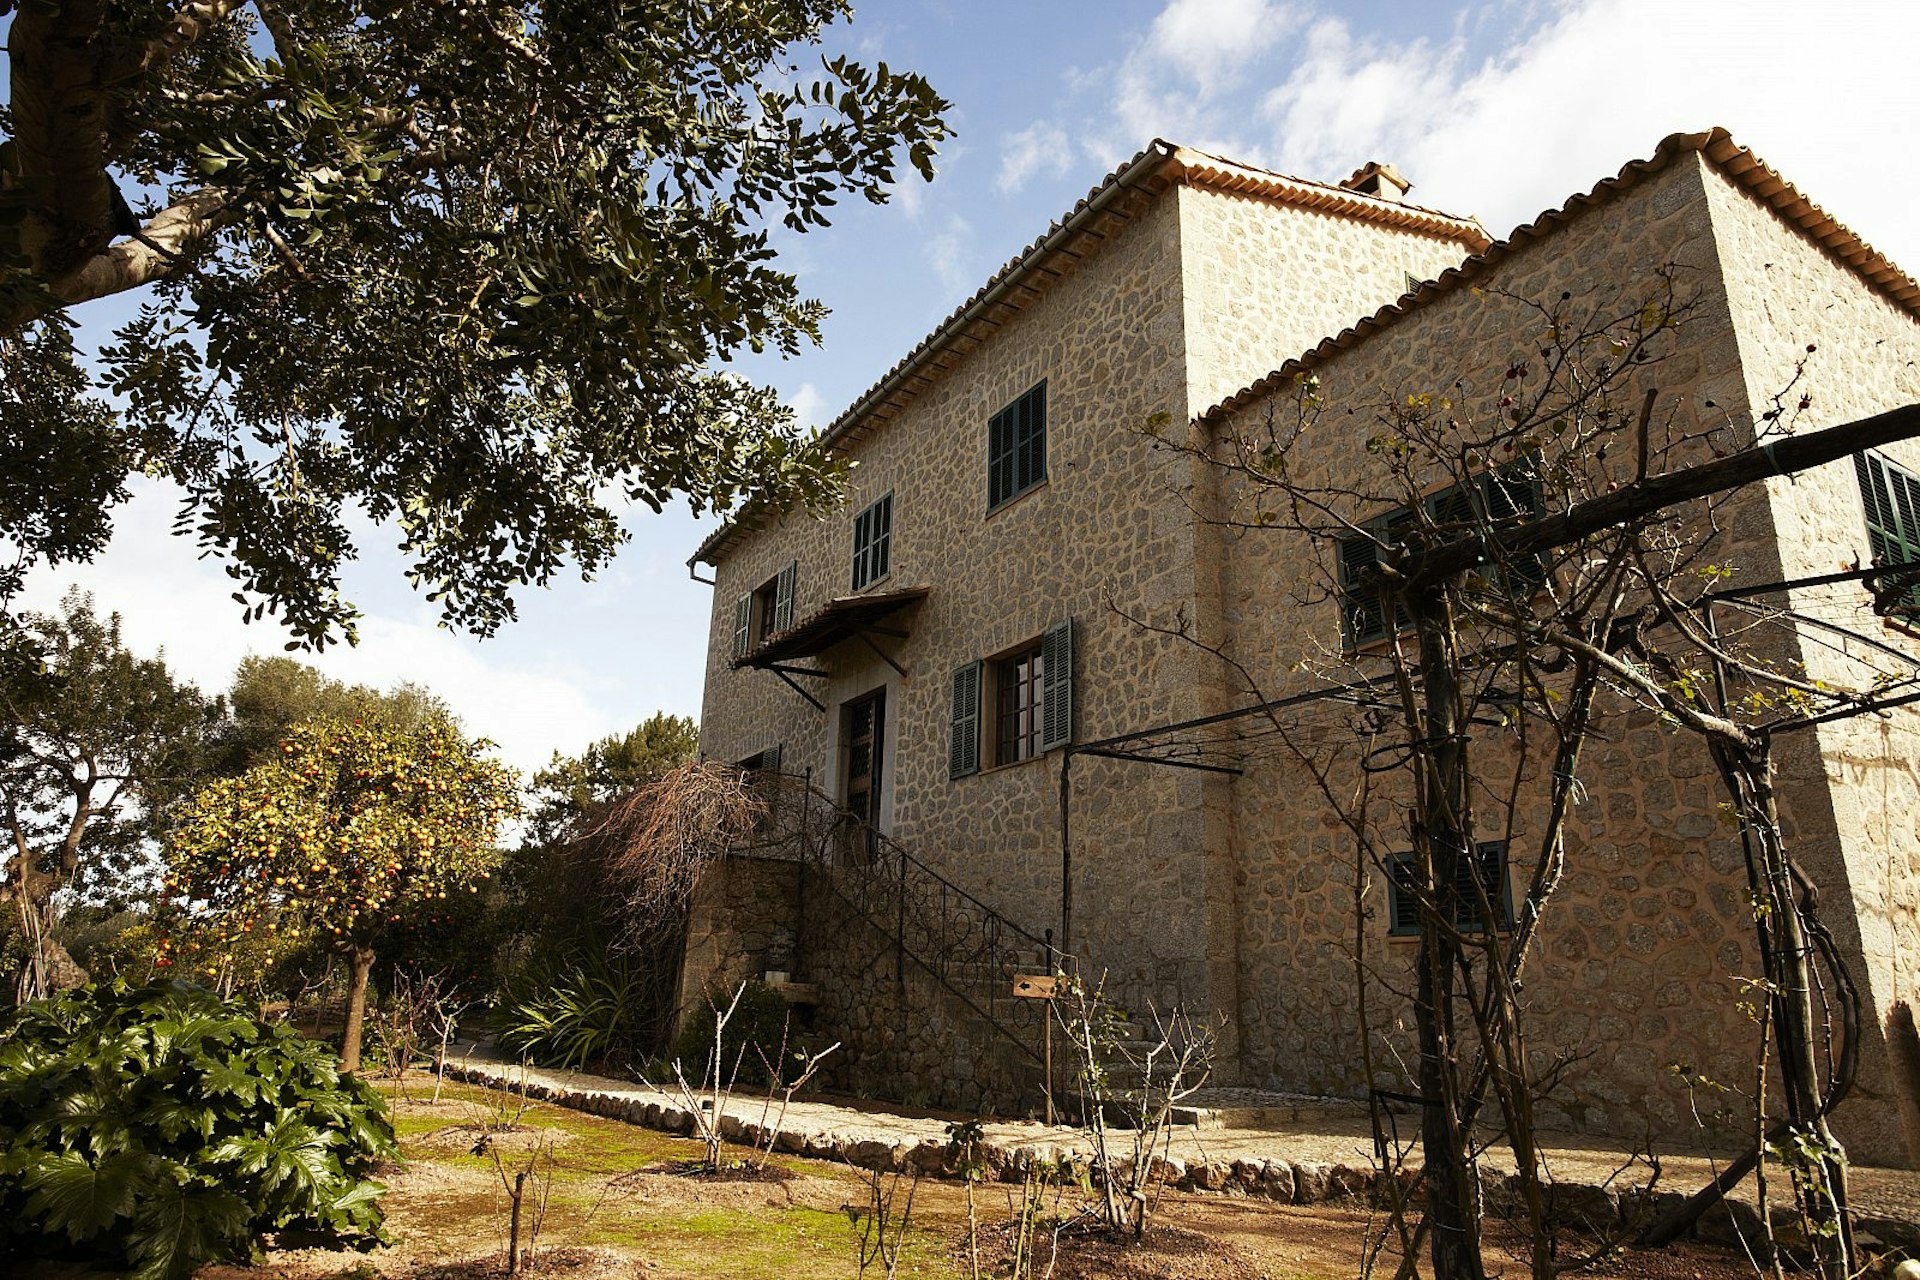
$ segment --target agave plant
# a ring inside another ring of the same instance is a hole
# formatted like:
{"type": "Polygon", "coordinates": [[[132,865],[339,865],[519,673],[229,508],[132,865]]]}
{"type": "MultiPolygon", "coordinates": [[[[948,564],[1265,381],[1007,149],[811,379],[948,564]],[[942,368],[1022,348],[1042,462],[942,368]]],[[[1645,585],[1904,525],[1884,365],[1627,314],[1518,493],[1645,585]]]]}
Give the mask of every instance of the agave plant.
{"type": "Polygon", "coordinates": [[[578,1068],[632,1051],[648,1011],[645,966],[632,955],[589,946],[560,964],[536,966],[498,1005],[503,1018],[496,1035],[500,1046],[512,1054],[545,1065],[578,1068]]]}

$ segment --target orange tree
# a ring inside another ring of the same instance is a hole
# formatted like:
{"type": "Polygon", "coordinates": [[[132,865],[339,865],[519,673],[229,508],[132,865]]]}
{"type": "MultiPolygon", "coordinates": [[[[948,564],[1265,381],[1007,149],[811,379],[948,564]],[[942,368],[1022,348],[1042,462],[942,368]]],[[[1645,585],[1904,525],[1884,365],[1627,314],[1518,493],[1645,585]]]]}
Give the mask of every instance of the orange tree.
{"type": "Polygon", "coordinates": [[[314,938],[348,958],[351,980],[342,1062],[345,1071],[358,1070],[367,983],[379,931],[409,908],[476,888],[497,862],[496,833],[517,808],[514,771],[484,755],[488,742],[467,739],[443,719],[409,730],[330,720],[294,726],[273,756],[237,777],[215,781],[198,791],[171,834],[165,890],[183,903],[197,936],[231,946],[255,931],[314,938]]]}

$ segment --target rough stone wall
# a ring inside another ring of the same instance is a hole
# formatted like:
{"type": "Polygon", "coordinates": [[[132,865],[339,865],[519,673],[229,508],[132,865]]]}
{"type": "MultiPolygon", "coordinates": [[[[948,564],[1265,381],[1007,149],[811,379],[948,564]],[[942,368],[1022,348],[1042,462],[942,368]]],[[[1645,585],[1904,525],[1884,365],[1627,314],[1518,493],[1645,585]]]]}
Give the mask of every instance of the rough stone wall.
{"type": "MultiPolygon", "coordinates": [[[[1043,1005],[1024,1001],[1005,1011],[1005,1035],[908,957],[897,953],[893,939],[858,913],[815,876],[808,879],[800,961],[804,980],[816,987],[819,1003],[813,1015],[812,1038],[820,1046],[838,1042],[842,1046],[823,1066],[823,1081],[829,1088],[906,1103],[1009,1116],[1043,1105],[1042,1072],[1036,1060],[1042,1032],[1043,1005]]],[[[1010,982],[998,973],[978,975],[981,981],[1010,982]]]]}
{"type": "Polygon", "coordinates": [[[731,992],[740,982],[760,980],[767,967],[765,954],[776,930],[797,931],[800,922],[799,863],[780,859],[732,856],[715,861],[702,873],[689,907],[688,928],[676,1005],[676,1028],[689,1010],[699,1010],[704,993],[731,992]]]}
{"type": "MultiPolygon", "coordinates": [[[[1365,475],[1364,438],[1378,427],[1363,409],[1343,433],[1339,409],[1432,390],[1474,398],[1500,385],[1500,367],[1528,349],[1537,318],[1498,295],[1625,302],[1669,261],[1697,306],[1670,356],[1642,377],[1691,429],[1730,425],[1737,440],[1815,344],[1802,385],[1814,400],[1807,427],[1848,421],[1917,398],[1915,325],[1698,159],[1690,157],[1508,259],[1487,291],[1456,290],[1318,368],[1330,415],[1321,422],[1316,462],[1324,474],[1365,475]]],[[[1588,792],[1567,826],[1568,871],[1529,969],[1528,1015],[1537,1052],[1578,1058],[1542,1120],[1617,1132],[1688,1123],[1686,1099],[1666,1065],[1681,1061],[1720,1081],[1747,1078],[1756,1031],[1738,1009],[1740,979],[1758,971],[1740,847],[1716,817],[1720,789],[1697,742],[1613,704],[1582,766],[1588,792]]],[[[1243,858],[1243,1040],[1248,1077],[1297,1088],[1362,1091],[1353,990],[1353,845],[1325,807],[1299,804],[1313,780],[1281,759],[1234,785],[1234,827],[1243,858]]],[[[1830,888],[1828,916],[1873,977],[1875,1013],[1913,992],[1916,933],[1916,716],[1909,710],[1886,720],[1831,727],[1782,746],[1780,768],[1785,824],[1810,869],[1830,888]]],[[[1234,653],[1272,694],[1304,687],[1288,664],[1308,656],[1322,675],[1343,665],[1327,563],[1293,537],[1257,534],[1226,539],[1222,623],[1234,653]]],[[[1728,532],[1715,556],[1744,583],[1829,571],[1864,553],[1864,524],[1848,463],[1735,498],[1721,512],[1728,532]]],[[[1857,1158],[1884,1163],[1904,1158],[1876,1044],[1859,1095],[1836,1126],[1857,1158]]],[[[1861,667],[1805,634],[1782,631],[1769,643],[1827,680],[1858,679],[1861,667]]],[[[1389,938],[1378,909],[1361,940],[1390,985],[1406,976],[1413,946],[1389,938]]],[[[1404,1007],[1387,998],[1370,1011],[1384,1041],[1407,1049],[1404,1007]]],[[[1849,587],[1794,601],[1825,616],[1858,609],[1864,592],[1849,587]]],[[[1524,838],[1539,814],[1519,812],[1509,874],[1518,886],[1533,868],[1524,838]]],[[[1475,746],[1489,775],[1503,775],[1517,760],[1482,732],[1475,746]]],[[[1330,749],[1342,732],[1331,719],[1314,740],[1330,749]]],[[[1912,466],[1920,454],[1911,444],[1890,452],[1912,466]]],[[[1333,774],[1335,788],[1352,783],[1351,761],[1333,774]]],[[[1386,898],[1377,870],[1368,876],[1375,904],[1386,898]]],[[[1402,1079],[1389,1060],[1379,1075],[1402,1079]]]]}
{"type": "MultiPolygon", "coordinates": [[[[950,673],[964,663],[1001,654],[1071,616],[1078,630],[1077,734],[1084,740],[1170,716],[1190,678],[1191,658],[1177,643],[1146,640],[1107,610],[1106,596],[1174,603],[1191,595],[1192,557],[1181,553],[1187,522],[1134,429],[1158,410],[1179,417],[1186,411],[1179,284],[1177,203],[1162,198],[1121,229],[1092,259],[1053,285],[859,447],[847,509],[823,522],[797,517],[746,537],[719,565],[702,741],[709,755],[737,759],[781,741],[787,770],[810,768],[831,794],[840,794],[840,705],[881,685],[886,687],[889,765],[883,826],[913,852],[1036,936],[1058,916],[1057,754],[954,780],[947,774],[950,673]],[[808,685],[832,710],[822,716],[768,673],[726,669],[733,601],[797,557],[796,618],[847,591],[853,514],[889,491],[894,499],[890,576],[873,590],[927,584],[933,594],[906,619],[907,641],[878,640],[909,672],[900,678],[856,642],[825,656],[833,678],[808,685]],[[1048,386],[1048,482],[988,515],[984,507],[987,418],[1044,377],[1048,386]]],[[[1191,823],[1172,780],[1143,778],[1129,795],[1131,843],[1118,868],[1088,868],[1088,886],[1104,884],[1116,900],[1132,892],[1130,862],[1151,843],[1191,844],[1180,835],[1191,823]]],[[[1165,947],[1201,981],[1207,941],[1182,917],[1169,928],[1165,947]]],[[[1090,886],[1083,901],[1087,920],[1120,914],[1090,886]]],[[[1128,955],[1127,940],[1087,933],[1085,945],[1128,955]]],[[[1175,990],[1187,970],[1167,973],[1175,990]]]]}
{"type": "MultiPolygon", "coordinates": [[[[882,827],[922,858],[1032,934],[1060,925],[1059,755],[949,779],[946,760],[951,671],[1031,641],[1064,617],[1076,621],[1076,739],[1083,742],[1208,710],[1212,672],[1184,640],[1147,633],[1114,611],[1194,614],[1218,567],[1198,549],[1186,495],[1195,473],[1177,455],[1153,452],[1138,430],[1157,412],[1182,423],[1207,400],[1262,374],[1286,354],[1373,311],[1403,292],[1407,274],[1431,275],[1462,257],[1462,246],[1245,199],[1184,189],[1158,198],[859,446],[846,510],[820,521],[797,515],[742,538],[717,567],[701,745],[709,756],[738,760],[781,743],[784,766],[841,795],[841,704],[884,688],[889,769],[882,786],[882,827]],[[871,591],[928,584],[933,594],[905,618],[911,639],[880,642],[908,671],[901,677],[857,642],[824,655],[832,678],[806,684],[830,709],[821,715],[769,673],[728,669],[734,601],[798,560],[795,619],[848,591],[852,516],[885,493],[893,493],[892,573],[871,591]],[[989,514],[985,510],[986,419],[1044,377],[1048,388],[1048,483],[989,514]]],[[[1078,803],[1089,828],[1074,850],[1072,947],[1126,1001],[1230,1010],[1237,1004],[1239,921],[1224,793],[1189,774],[1083,758],[1075,767],[1078,803]]]]}
{"type": "Polygon", "coordinates": [[[1422,235],[1313,210],[1291,209],[1278,213],[1266,200],[1189,185],[1180,189],[1185,325],[1190,363],[1192,413],[1197,414],[1407,292],[1409,278],[1426,281],[1463,262],[1468,247],[1448,237],[1422,235]]]}
{"type": "MultiPolygon", "coordinates": [[[[1896,1089],[1880,1032],[1895,1002],[1920,998],[1920,708],[1909,706],[1881,716],[1832,723],[1778,744],[1781,799],[1795,825],[1796,853],[1823,888],[1824,915],[1842,946],[1852,952],[1870,1027],[1863,1049],[1859,1096],[1889,1114],[1896,1089]]],[[[1810,402],[1795,427],[1799,432],[1844,423],[1920,400],[1920,324],[1738,188],[1716,177],[1707,188],[1746,376],[1746,395],[1757,417],[1784,391],[1790,413],[1804,394],[1810,402]]],[[[1808,577],[1871,563],[1862,500],[1851,460],[1766,485],[1783,577],[1808,577]]],[[[1797,591],[1790,604],[1799,613],[1841,623],[1920,659],[1915,630],[1871,617],[1868,591],[1858,583],[1797,591]]],[[[1840,687],[1864,687],[1890,666],[1890,656],[1811,627],[1801,627],[1793,654],[1813,677],[1840,687]]],[[[1892,1126],[1854,1122],[1843,1135],[1856,1155],[1885,1161],[1920,1153],[1920,1133],[1907,1133],[1904,1153],[1892,1126]]],[[[1908,440],[1880,451],[1910,470],[1920,471],[1920,440],[1908,440]]]]}
{"type": "MultiPolygon", "coordinates": [[[[1687,1099],[1664,1066],[1681,1060],[1717,1079],[1742,1081],[1754,1032],[1736,1007],[1739,976],[1753,972],[1746,890],[1737,843],[1717,821],[1705,754],[1693,740],[1665,731],[1648,716],[1609,706],[1582,769],[1587,790],[1566,828],[1568,872],[1528,970],[1527,1012],[1537,1064],[1565,1054],[1573,1065],[1540,1121],[1624,1133],[1687,1123],[1687,1099]]],[[[1316,427],[1315,473],[1355,484],[1377,471],[1364,446],[1379,424],[1370,407],[1427,392],[1455,396],[1464,412],[1493,413],[1505,367],[1537,345],[1539,316],[1506,296],[1553,301],[1564,291],[1600,309],[1632,309],[1665,263],[1677,263],[1695,308],[1673,354],[1643,377],[1693,429],[1714,420],[1706,402],[1742,404],[1743,386],[1699,163],[1686,160],[1503,262],[1493,288],[1451,291],[1319,367],[1326,412],[1316,427]]],[[[1233,788],[1244,916],[1241,1017],[1246,1075],[1278,1086],[1357,1094],[1365,1090],[1354,996],[1354,949],[1382,976],[1368,1014],[1383,1047],[1373,1083],[1403,1087],[1411,1050],[1408,1009],[1391,994],[1409,979],[1414,945],[1387,936],[1386,887],[1377,868],[1364,873],[1372,917],[1356,935],[1354,845],[1328,805],[1310,800],[1318,784],[1299,763],[1278,752],[1259,759],[1233,788]]],[[[1225,539],[1224,625],[1236,656],[1271,696],[1353,675],[1343,659],[1327,553],[1297,536],[1265,531],[1225,539]]],[[[1329,708],[1296,716],[1299,736],[1317,760],[1334,762],[1328,781],[1336,794],[1351,794],[1359,766],[1345,712],[1329,708]]],[[[1475,729],[1475,761],[1488,781],[1524,768],[1536,795],[1546,762],[1517,748],[1507,730],[1475,729]]],[[[1538,860],[1539,809],[1524,803],[1514,817],[1508,875],[1522,886],[1538,860]]],[[[1405,800],[1383,779],[1375,813],[1385,832],[1402,825],[1405,800]]],[[[1383,661],[1362,659],[1358,668],[1384,671],[1383,661]]]]}

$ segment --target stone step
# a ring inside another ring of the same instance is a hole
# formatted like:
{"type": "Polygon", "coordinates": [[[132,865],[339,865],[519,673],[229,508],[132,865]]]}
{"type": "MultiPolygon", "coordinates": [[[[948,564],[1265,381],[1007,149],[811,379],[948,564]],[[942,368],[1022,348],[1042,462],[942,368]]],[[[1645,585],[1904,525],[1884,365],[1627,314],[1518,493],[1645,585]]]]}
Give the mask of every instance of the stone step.
{"type": "Polygon", "coordinates": [[[1203,1129],[1235,1129],[1268,1130],[1326,1119],[1367,1118],[1367,1103],[1356,1100],[1227,1087],[1203,1088],[1182,1101],[1173,1111],[1174,1123],[1191,1124],[1203,1129]]]}

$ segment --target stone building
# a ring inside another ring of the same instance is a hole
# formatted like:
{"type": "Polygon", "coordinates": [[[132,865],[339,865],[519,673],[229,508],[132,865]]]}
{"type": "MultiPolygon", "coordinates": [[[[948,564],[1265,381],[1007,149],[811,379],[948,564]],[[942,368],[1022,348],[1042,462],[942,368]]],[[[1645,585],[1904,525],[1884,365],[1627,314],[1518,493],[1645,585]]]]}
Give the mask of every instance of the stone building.
{"type": "MultiPolygon", "coordinates": [[[[1809,397],[1802,430],[1920,400],[1920,288],[1722,132],[1670,137],[1646,160],[1494,243],[1476,223],[1412,205],[1395,170],[1371,164],[1337,186],[1305,182],[1158,142],[1120,168],[940,325],[827,429],[831,447],[858,462],[845,511],[830,519],[745,513],[698,548],[716,583],[701,746],[708,757],[779,769],[881,834],[816,842],[815,857],[734,858],[710,877],[697,905],[685,986],[759,971],[775,933],[795,934],[794,990],[849,1047],[842,1077],[884,1090],[1007,1108],[1034,1080],[1019,1043],[1038,1034],[1024,1004],[997,1000],[1011,965],[1046,966],[1046,945],[1064,946],[1126,1001],[1222,1014],[1221,1078],[1250,1086],[1364,1095],[1353,1006],[1353,850],[1307,774],[1272,754],[1225,773],[1070,750],[1216,715],[1307,687],[1302,659],[1362,664],[1336,598],[1303,587],[1332,550],[1216,522],[1235,497],[1216,469],[1152,436],[1243,431],[1314,379],[1324,404],[1356,403],[1491,380],[1537,337],[1535,301],[1576,295],[1598,308],[1629,306],[1657,280],[1683,280],[1690,310],[1656,376],[1680,426],[1747,434],[1783,386],[1809,397]]],[[[1742,1080],[1754,1033],[1738,1009],[1738,978],[1756,971],[1744,874],[1698,744],[1625,715],[1584,766],[1585,794],[1566,830],[1570,869],[1529,965],[1531,1015],[1574,1064],[1545,1119],[1625,1135],[1682,1121],[1689,1105],[1668,1063],[1742,1080]]],[[[1859,1090],[1839,1126],[1858,1158],[1905,1161],[1882,1022],[1919,980],[1920,712],[1912,708],[1803,733],[1780,761],[1786,816],[1872,1011],[1859,1090]]],[[[1854,464],[1771,481],[1736,504],[1726,563],[1750,583],[1818,575],[1892,547],[1920,554],[1920,447],[1910,441],[1873,460],[1871,478],[1910,506],[1865,507],[1854,464]]],[[[1861,678],[1855,655],[1788,630],[1789,658],[1834,684],[1861,678]]],[[[1364,465],[1364,434],[1331,421],[1314,457],[1329,474],[1364,465]]],[[[1864,613],[1867,591],[1857,581],[1792,593],[1796,610],[1864,613]]],[[[1385,886],[1371,928],[1387,966],[1404,957],[1385,886]]],[[[1870,619],[1888,652],[1915,650],[1910,629],[1870,619]]],[[[1501,874],[1518,884],[1528,872],[1517,843],[1501,874]]]]}

